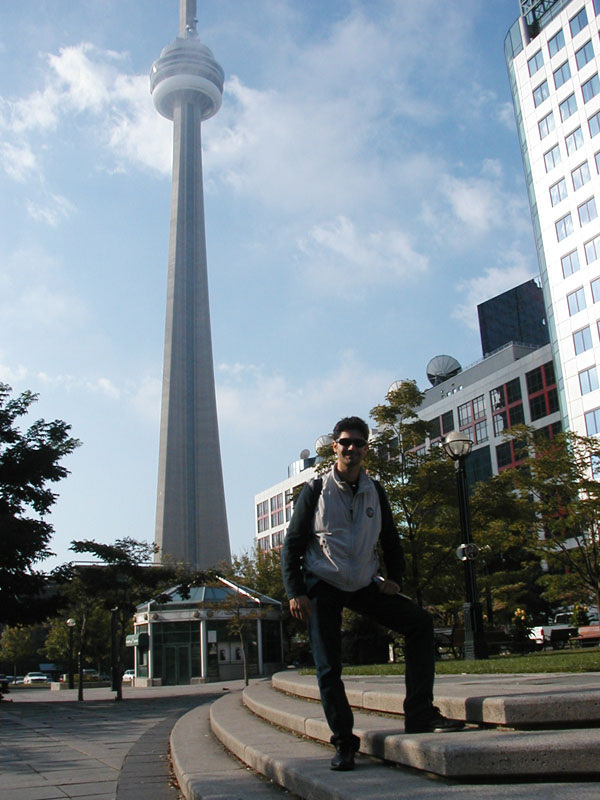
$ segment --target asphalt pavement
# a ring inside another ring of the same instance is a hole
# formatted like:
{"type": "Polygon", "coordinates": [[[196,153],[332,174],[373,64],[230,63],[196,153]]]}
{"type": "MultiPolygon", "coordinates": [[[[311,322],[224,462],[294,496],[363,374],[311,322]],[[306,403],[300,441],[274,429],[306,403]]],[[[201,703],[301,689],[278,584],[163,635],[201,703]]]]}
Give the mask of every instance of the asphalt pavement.
{"type": "Polygon", "coordinates": [[[168,754],[170,732],[178,718],[194,707],[209,704],[226,691],[241,688],[242,681],[194,686],[139,688],[125,687],[123,702],[114,701],[114,692],[104,688],[86,689],[83,702],[77,702],[77,690],[52,691],[45,687],[14,687],[0,704],[0,795],[3,800],[54,800],[58,798],[79,798],[91,800],[178,800],[182,797],[172,778],[168,754]]]}

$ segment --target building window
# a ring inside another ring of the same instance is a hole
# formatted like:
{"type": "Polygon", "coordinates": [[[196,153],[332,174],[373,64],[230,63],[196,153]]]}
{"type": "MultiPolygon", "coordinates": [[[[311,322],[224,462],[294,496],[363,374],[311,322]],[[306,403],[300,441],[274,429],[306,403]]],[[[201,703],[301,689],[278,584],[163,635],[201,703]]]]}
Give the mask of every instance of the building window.
{"type": "Polygon", "coordinates": [[[579,377],[581,392],[582,395],[587,394],[598,389],[598,378],[595,366],[579,372],[579,377]]]}
{"type": "Polygon", "coordinates": [[[588,162],[586,161],[578,167],[572,171],[571,175],[572,175],[573,188],[576,190],[587,183],[591,178],[588,162]]]}
{"type": "Polygon", "coordinates": [[[561,28],[548,42],[548,47],[549,53],[550,59],[557,53],[565,46],[565,42],[563,30],[561,28]]]}
{"type": "Polygon", "coordinates": [[[485,402],[484,395],[476,397],[473,401],[473,417],[475,420],[480,419],[485,416],[485,402]]]}
{"type": "Polygon", "coordinates": [[[488,430],[487,420],[483,420],[475,423],[475,431],[476,443],[479,444],[488,441],[489,437],[488,430]]]}
{"type": "Polygon", "coordinates": [[[600,132],[600,112],[596,113],[589,118],[588,123],[591,138],[595,136],[600,132]]]}
{"type": "Polygon", "coordinates": [[[542,367],[539,367],[527,373],[526,374],[526,380],[528,396],[543,390],[544,387],[542,367]]]}
{"type": "Polygon", "coordinates": [[[545,79],[542,84],[541,84],[533,90],[533,94],[534,104],[536,108],[549,97],[549,89],[548,84],[545,79]]]}
{"type": "Polygon", "coordinates": [[[526,378],[529,400],[529,406],[531,421],[536,421],[542,417],[555,412],[558,408],[558,397],[555,382],[554,368],[551,361],[527,373],[526,378]]]}
{"type": "Polygon", "coordinates": [[[587,224],[593,220],[598,216],[595,201],[593,197],[578,207],[578,213],[581,226],[587,224]]]}
{"type": "Polygon", "coordinates": [[[538,127],[540,139],[544,138],[555,129],[555,124],[553,114],[551,111],[548,115],[538,122],[538,127]]]}
{"type": "Polygon", "coordinates": [[[593,304],[594,303],[600,302],[600,278],[597,278],[590,282],[593,300],[593,304]]]}
{"type": "Polygon", "coordinates": [[[582,95],[585,104],[594,97],[600,90],[600,83],[597,72],[592,78],[582,84],[582,95]]]}
{"type": "Polygon", "coordinates": [[[594,58],[594,51],[592,42],[590,39],[586,44],[576,51],[575,56],[578,69],[579,70],[594,58]]]}
{"type": "Polygon", "coordinates": [[[540,49],[538,52],[528,59],[528,65],[529,73],[530,77],[534,75],[543,65],[543,54],[540,49]]]}
{"type": "Polygon", "coordinates": [[[501,444],[496,446],[496,452],[497,464],[499,469],[507,466],[512,463],[512,454],[510,446],[510,442],[505,442],[501,444]]]}
{"type": "Polygon", "coordinates": [[[596,409],[585,413],[585,419],[587,435],[592,436],[598,434],[600,431],[600,409],[596,409]]]}
{"type": "Polygon", "coordinates": [[[588,242],[584,244],[584,248],[586,256],[586,261],[588,265],[600,257],[600,236],[597,236],[588,242]]]}
{"type": "Polygon", "coordinates": [[[557,183],[550,187],[550,194],[552,207],[553,206],[557,205],[559,202],[567,197],[566,183],[563,177],[557,183]]]}
{"type": "Polygon", "coordinates": [[[493,416],[494,435],[499,436],[508,426],[507,414],[505,411],[500,413],[493,416]]]}
{"type": "Polygon", "coordinates": [[[582,146],[584,141],[582,131],[580,126],[565,138],[565,142],[568,154],[571,155],[575,152],[582,146]]]}
{"type": "Polygon", "coordinates": [[[560,88],[565,82],[571,78],[570,66],[568,60],[555,70],[553,74],[555,86],[556,89],[560,88]]]}
{"type": "Polygon", "coordinates": [[[271,513],[270,517],[271,521],[271,529],[284,523],[283,500],[283,494],[280,493],[270,499],[270,509],[271,513]]]}
{"type": "Polygon", "coordinates": [[[515,378],[507,383],[490,391],[490,398],[493,412],[493,428],[495,437],[500,435],[502,431],[514,425],[522,423],[524,420],[521,389],[519,378],[515,378]]]}
{"type": "Polygon", "coordinates": [[[600,175],[600,150],[599,152],[595,154],[594,159],[595,157],[595,162],[597,170],[597,171],[600,175]]]}
{"type": "Polygon", "coordinates": [[[269,504],[268,500],[257,504],[257,532],[261,533],[269,529],[269,504]]]}
{"type": "Polygon", "coordinates": [[[561,260],[563,275],[565,278],[572,274],[580,269],[578,254],[577,250],[575,250],[570,253],[562,257],[561,260]]]}
{"type": "Polygon", "coordinates": [[[573,334],[574,349],[576,356],[592,348],[592,341],[590,327],[587,326],[573,334]]]}
{"type": "Polygon", "coordinates": [[[515,378],[506,384],[506,396],[507,404],[510,405],[515,402],[521,399],[522,396],[521,391],[520,382],[519,378],[515,378]]]}
{"type": "Polygon", "coordinates": [[[572,37],[574,37],[587,26],[588,22],[586,10],[584,6],[569,22],[572,37]]]}
{"type": "Polygon", "coordinates": [[[557,143],[551,150],[547,151],[544,155],[544,160],[546,169],[546,173],[550,171],[560,163],[561,159],[560,149],[557,143]]]}
{"type": "Polygon", "coordinates": [[[466,402],[468,403],[463,404],[458,407],[458,412],[459,428],[468,425],[472,420],[472,413],[471,402],[466,402]]]}
{"type": "Polygon", "coordinates": [[[444,435],[448,433],[454,429],[454,420],[453,411],[451,410],[444,413],[441,417],[441,431],[444,435]]]}
{"type": "Polygon", "coordinates": [[[574,92],[563,101],[559,105],[559,110],[561,118],[563,122],[567,120],[577,109],[577,104],[574,92]]]}
{"type": "Polygon", "coordinates": [[[567,295],[569,314],[571,316],[586,308],[586,305],[584,289],[582,287],[567,295]]]}
{"type": "Polygon", "coordinates": [[[571,214],[569,213],[555,223],[556,232],[558,241],[561,241],[571,234],[573,231],[573,226],[571,214]]]}

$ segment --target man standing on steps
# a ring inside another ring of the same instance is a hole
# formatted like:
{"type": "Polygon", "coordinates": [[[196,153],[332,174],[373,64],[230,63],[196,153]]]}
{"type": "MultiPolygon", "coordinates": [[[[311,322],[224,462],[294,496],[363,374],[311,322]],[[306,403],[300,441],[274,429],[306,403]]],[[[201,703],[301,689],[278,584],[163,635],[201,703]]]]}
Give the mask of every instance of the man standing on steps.
{"type": "Polygon", "coordinates": [[[429,614],[400,593],[405,564],[402,548],[387,498],[381,485],[369,477],[361,465],[368,448],[369,428],[360,417],[346,417],[336,424],[333,433],[333,450],[337,460],[328,474],[305,485],[296,504],[283,547],[282,562],[283,577],[292,615],[307,622],[323,707],[332,733],[331,741],[337,750],[330,764],[333,770],[351,770],[360,741],[352,732],[353,718],[341,678],[341,616],[344,607],[365,615],[376,622],[404,635],[406,668],[405,729],[407,733],[455,731],[464,728],[464,723],[443,717],[433,703],[435,664],[433,621],[429,614]],[[381,543],[387,578],[381,577],[377,554],[377,542],[381,543]]]}

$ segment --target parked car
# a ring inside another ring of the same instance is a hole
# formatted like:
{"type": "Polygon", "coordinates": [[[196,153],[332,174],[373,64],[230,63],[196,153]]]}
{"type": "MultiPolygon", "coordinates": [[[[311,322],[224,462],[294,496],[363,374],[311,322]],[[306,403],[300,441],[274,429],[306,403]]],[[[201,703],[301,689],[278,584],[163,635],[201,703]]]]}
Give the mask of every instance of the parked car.
{"type": "Polygon", "coordinates": [[[127,669],[124,673],[122,679],[123,682],[133,682],[133,681],[135,677],[135,670],[133,669],[127,669]]]}
{"type": "Polygon", "coordinates": [[[26,674],[22,682],[26,685],[48,683],[48,677],[45,673],[33,671],[26,674]]]}
{"type": "Polygon", "coordinates": [[[9,690],[9,681],[10,683],[9,677],[4,674],[0,674],[0,693],[7,693],[9,690]]]}
{"type": "Polygon", "coordinates": [[[92,680],[99,680],[99,674],[96,669],[82,669],[83,679],[92,680]]]}

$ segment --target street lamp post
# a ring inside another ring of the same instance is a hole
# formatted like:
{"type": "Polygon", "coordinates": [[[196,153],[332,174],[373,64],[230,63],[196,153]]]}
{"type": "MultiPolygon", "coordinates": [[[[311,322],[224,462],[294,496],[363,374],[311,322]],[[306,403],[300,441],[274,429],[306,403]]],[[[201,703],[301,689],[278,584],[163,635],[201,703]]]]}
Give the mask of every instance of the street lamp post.
{"type": "Polygon", "coordinates": [[[76,620],[72,618],[65,620],[69,630],[69,644],[68,673],[68,685],[69,689],[74,689],[73,664],[73,632],[76,624],[76,620]]]}
{"type": "Polygon", "coordinates": [[[465,641],[464,648],[465,660],[484,659],[488,657],[483,627],[482,605],[478,602],[474,562],[478,552],[477,545],[471,541],[470,510],[466,478],[465,461],[471,450],[473,443],[466,434],[458,431],[451,431],[445,438],[443,445],[445,452],[455,463],[460,525],[463,542],[457,551],[458,557],[463,561],[465,568],[466,602],[464,606],[465,641]]]}

